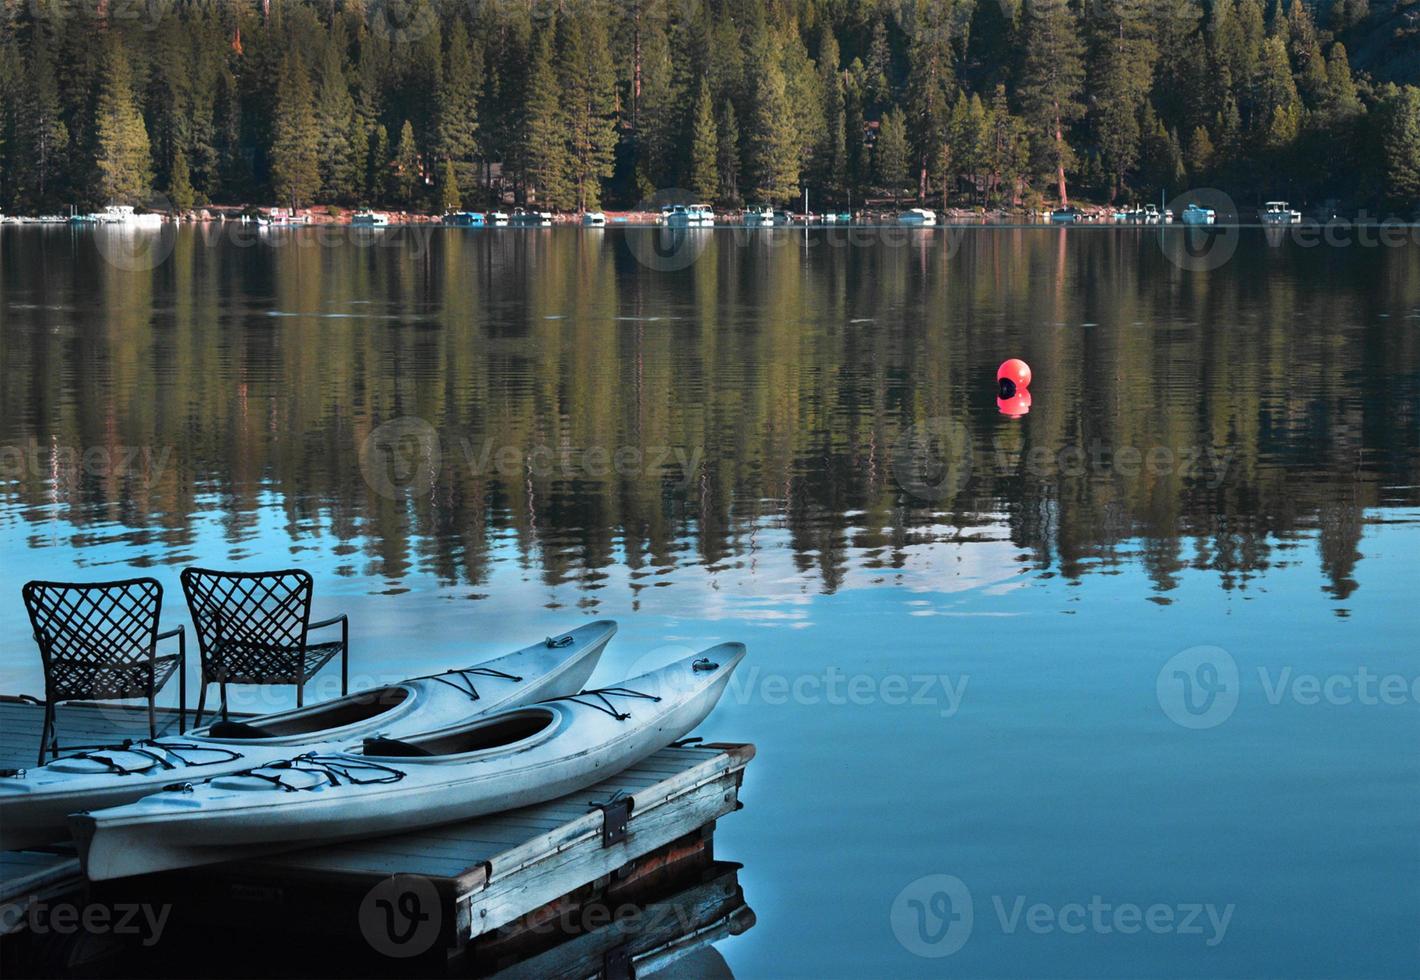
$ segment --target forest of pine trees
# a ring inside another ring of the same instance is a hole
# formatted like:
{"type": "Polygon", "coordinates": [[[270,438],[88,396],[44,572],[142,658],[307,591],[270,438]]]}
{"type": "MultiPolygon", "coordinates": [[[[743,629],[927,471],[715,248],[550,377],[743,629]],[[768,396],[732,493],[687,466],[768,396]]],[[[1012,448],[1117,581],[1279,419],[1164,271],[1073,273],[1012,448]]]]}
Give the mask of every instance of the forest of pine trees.
{"type": "Polygon", "coordinates": [[[0,0],[0,210],[33,212],[113,202],[143,204],[156,191],[180,208],[207,203],[364,204],[434,210],[511,199],[561,211],[632,205],[670,187],[725,205],[795,200],[807,189],[816,205],[886,199],[958,206],[1140,200],[1212,185],[1247,203],[1271,196],[1412,210],[1420,200],[1420,87],[1375,83],[1350,65],[1344,40],[1368,15],[1365,4],[1310,5],[1300,0],[547,0],[150,0],[139,4],[68,0],[0,0]]]}

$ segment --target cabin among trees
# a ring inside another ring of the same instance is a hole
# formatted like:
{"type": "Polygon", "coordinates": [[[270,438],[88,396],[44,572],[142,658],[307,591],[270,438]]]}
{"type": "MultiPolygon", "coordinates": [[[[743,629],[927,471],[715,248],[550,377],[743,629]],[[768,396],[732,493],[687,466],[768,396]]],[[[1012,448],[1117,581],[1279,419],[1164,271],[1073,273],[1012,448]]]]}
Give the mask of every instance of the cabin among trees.
{"type": "Polygon", "coordinates": [[[1365,0],[1314,5],[1298,0],[874,0],[847,4],[825,0],[531,0],[153,0],[141,4],[71,0],[0,0],[0,209],[54,211],[68,204],[143,203],[157,190],[181,210],[207,202],[400,206],[433,210],[513,200],[556,210],[628,207],[670,187],[724,205],[795,200],[807,188],[813,201],[838,206],[875,197],[956,206],[1138,200],[1200,186],[1220,186],[1242,201],[1274,196],[1411,210],[1420,202],[1420,92],[1413,77],[1378,80],[1351,62],[1348,39],[1370,44],[1377,17],[1365,0]]]}

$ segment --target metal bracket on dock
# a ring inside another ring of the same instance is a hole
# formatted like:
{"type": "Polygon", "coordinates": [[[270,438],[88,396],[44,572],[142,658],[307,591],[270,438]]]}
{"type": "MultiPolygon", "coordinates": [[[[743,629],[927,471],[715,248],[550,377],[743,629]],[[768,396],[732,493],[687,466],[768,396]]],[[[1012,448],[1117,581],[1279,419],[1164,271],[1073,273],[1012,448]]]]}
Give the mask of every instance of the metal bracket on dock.
{"type": "Polygon", "coordinates": [[[602,847],[607,848],[626,839],[627,827],[633,805],[633,797],[619,792],[604,802],[592,802],[592,807],[602,811],[603,819],[601,834],[602,847]]]}
{"type": "Polygon", "coordinates": [[[599,980],[630,980],[634,977],[631,954],[628,942],[604,951],[603,964],[599,980]]]}

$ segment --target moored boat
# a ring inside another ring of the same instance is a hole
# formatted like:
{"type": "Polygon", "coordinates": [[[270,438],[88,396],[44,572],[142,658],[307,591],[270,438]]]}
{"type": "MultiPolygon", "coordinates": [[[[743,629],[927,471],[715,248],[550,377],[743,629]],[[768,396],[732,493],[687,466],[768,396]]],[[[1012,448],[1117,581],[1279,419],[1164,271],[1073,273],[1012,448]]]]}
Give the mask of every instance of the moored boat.
{"type": "Polygon", "coordinates": [[[707,204],[690,204],[688,205],[673,205],[669,213],[665,215],[664,223],[670,227],[708,227],[714,225],[714,216],[713,209],[707,204]]]}
{"type": "Polygon", "coordinates": [[[372,227],[379,227],[389,225],[389,220],[387,215],[365,208],[358,211],[351,217],[351,224],[355,226],[372,227]]]}
{"type": "Polygon", "coordinates": [[[605,227],[607,220],[605,213],[598,211],[585,212],[582,216],[582,224],[586,227],[605,227]]]}
{"type": "Polygon", "coordinates": [[[745,226],[758,227],[771,226],[774,222],[774,210],[767,205],[758,205],[746,208],[742,213],[742,219],[745,226]]]}
{"type": "Polygon", "coordinates": [[[514,209],[510,219],[510,225],[524,227],[533,227],[550,226],[553,221],[553,216],[550,212],[546,212],[530,210],[519,207],[514,209]]]}
{"type": "Polygon", "coordinates": [[[220,721],[188,733],[90,750],[0,779],[0,851],[44,844],[65,837],[65,816],[79,811],[129,803],[172,783],[204,779],[292,757],[307,746],[333,740],[354,740],[377,731],[391,737],[445,726],[500,709],[575,692],[582,687],[617,627],[613,621],[597,621],[543,642],[469,668],[415,678],[311,706],[240,721],[220,721]]]}
{"type": "Polygon", "coordinates": [[[1268,201],[1259,212],[1260,219],[1263,224],[1269,224],[1273,225],[1299,223],[1302,218],[1301,213],[1290,208],[1289,202],[1284,201],[1268,201]]]}
{"type": "Polygon", "coordinates": [[[509,223],[509,214],[499,211],[495,211],[488,214],[486,218],[486,223],[491,226],[507,226],[509,223]]]}
{"type": "Polygon", "coordinates": [[[1073,224],[1084,220],[1084,212],[1079,209],[1072,206],[1054,209],[1050,214],[1050,221],[1054,224],[1073,224]]]}
{"type": "Polygon", "coordinates": [[[129,804],[72,816],[71,823],[87,876],[100,880],[252,856],[307,845],[390,834],[526,806],[574,792],[638,762],[684,736],[711,712],[746,650],[741,644],[727,643],[607,688],[594,689],[488,715],[481,719],[403,738],[371,737],[352,743],[332,743],[301,755],[193,785],[176,786],[129,804]]]}
{"type": "Polygon", "coordinates": [[[935,212],[922,208],[913,208],[901,213],[897,217],[897,222],[902,225],[925,226],[934,226],[937,220],[935,212]]]}
{"type": "Polygon", "coordinates": [[[1192,225],[1208,225],[1215,223],[1216,215],[1214,209],[1203,207],[1195,203],[1189,203],[1181,213],[1181,223],[1192,225]]]}
{"type": "Polygon", "coordinates": [[[485,223],[485,214],[478,212],[457,211],[444,214],[443,224],[458,227],[482,227],[485,223]]]}

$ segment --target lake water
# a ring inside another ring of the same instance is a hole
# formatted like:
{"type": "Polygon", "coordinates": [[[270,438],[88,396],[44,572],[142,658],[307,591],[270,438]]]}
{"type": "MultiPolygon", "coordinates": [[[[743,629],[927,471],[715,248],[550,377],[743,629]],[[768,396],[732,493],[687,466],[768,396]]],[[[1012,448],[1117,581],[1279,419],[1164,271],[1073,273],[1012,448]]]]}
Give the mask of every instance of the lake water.
{"type": "MultiPolygon", "coordinates": [[[[717,853],[736,862],[758,925],[718,947],[737,977],[949,974],[1002,977],[1412,977],[1420,960],[1420,655],[1420,247],[1410,240],[1320,246],[1277,231],[1039,227],[678,232],[403,228],[363,232],[210,226],[136,238],[119,231],[6,227],[0,235],[0,691],[41,693],[40,669],[18,596],[24,580],[155,575],[167,585],[166,622],[183,623],[180,566],[305,567],[316,575],[317,614],[350,613],[353,681],[368,683],[465,663],[598,616],[622,623],[595,679],[606,683],[724,639],[751,647],[735,684],[699,735],[757,743],[738,812],[719,823],[717,853]],[[1034,367],[1029,413],[996,404],[994,367],[1014,355],[1034,367]]],[[[278,688],[236,698],[235,707],[268,710],[291,697],[278,688]]],[[[309,690],[332,694],[334,669],[309,690]]]]}

